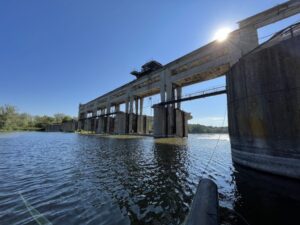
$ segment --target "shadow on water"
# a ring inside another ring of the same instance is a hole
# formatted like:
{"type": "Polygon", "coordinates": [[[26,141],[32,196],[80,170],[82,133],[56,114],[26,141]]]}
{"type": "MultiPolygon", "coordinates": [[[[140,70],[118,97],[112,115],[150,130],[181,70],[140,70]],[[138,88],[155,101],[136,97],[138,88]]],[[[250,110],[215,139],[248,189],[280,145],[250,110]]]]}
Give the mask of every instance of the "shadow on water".
{"type": "MultiPolygon", "coordinates": [[[[299,224],[300,220],[299,218],[300,200],[300,182],[296,180],[273,175],[254,170],[235,164],[234,163],[235,170],[234,174],[236,185],[236,194],[234,204],[234,210],[243,216],[247,220],[248,224],[255,225],[264,225],[268,224],[277,225],[294,225],[299,224]]],[[[227,215],[227,219],[230,219],[227,224],[247,224],[235,215],[231,217],[227,215]]]]}

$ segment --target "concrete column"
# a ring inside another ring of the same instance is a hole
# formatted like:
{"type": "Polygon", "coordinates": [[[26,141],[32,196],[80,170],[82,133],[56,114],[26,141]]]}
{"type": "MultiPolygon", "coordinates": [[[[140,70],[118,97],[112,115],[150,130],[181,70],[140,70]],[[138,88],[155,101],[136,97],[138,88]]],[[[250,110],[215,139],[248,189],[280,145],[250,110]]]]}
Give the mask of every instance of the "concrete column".
{"type": "Polygon", "coordinates": [[[121,105],[117,104],[115,106],[115,112],[119,112],[120,110],[120,106],[121,105]]]}
{"type": "Polygon", "coordinates": [[[143,134],[145,133],[144,124],[144,117],[146,117],[142,115],[143,111],[143,98],[140,98],[139,101],[139,114],[137,116],[137,131],[138,133],[143,134]]]}
{"type": "Polygon", "coordinates": [[[135,114],[138,115],[138,108],[139,98],[135,98],[135,114]]]}
{"type": "MultiPolygon", "coordinates": [[[[181,99],[182,93],[182,87],[177,87],[176,92],[176,99],[181,99]]],[[[177,104],[177,108],[180,109],[181,109],[181,102],[178,102],[177,104]]]]}
{"type": "Polygon", "coordinates": [[[131,94],[130,99],[130,104],[129,119],[129,133],[132,133],[133,123],[133,108],[134,98],[131,94]]]}
{"type": "Polygon", "coordinates": [[[130,105],[129,103],[130,106],[129,113],[133,113],[133,109],[134,97],[132,96],[130,96],[130,105]]]}
{"type": "Polygon", "coordinates": [[[300,35],[296,37],[282,41],[268,47],[258,49],[250,54],[245,56],[236,64],[232,67],[226,77],[227,91],[228,117],[229,132],[231,144],[233,161],[238,164],[271,173],[300,179],[300,112],[299,108],[300,102],[300,94],[299,90],[300,82],[299,76],[300,72],[300,35]]]}
{"type": "MultiPolygon", "coordinates": [[[[175,125],[174,104],[172,104],[167,106],[167,134],[168,136],[172,136],[174,135],[175,125]]],[[[170,81],[168,84],[167,82],[167,101],[174,100],[174,90],[173,85],[170,81]]]]}
{"type": "Polygon", "coordinates": [[[173,86],[171,82],[169,82],[166,87],[167,97],[167,101],[173,100],[174,98],[174,91],[173,86]]]}
{"type": "Polygon", "coordinates": [[[165,75],[165,71],[162,71],[160,74],[160,92],[161,102],[165,102],[166,98],[166,88],[165,75]]]}
{"type": "Polygon", "coordinates": [[[127,113],[128,115],[129,111],[129,102],[128,98],[126,98],[125,105],[125,113],[127,113]]]}
{"type": "MultiPolygon", "coordinates": [[[[107,123],[106,132],[109,133],[110,129],[109,130],[110,126],[110,119],[109,115],[107,115],[107,123]]],[[[107,114],[110,114],[110,112],[111,104],[109,100],[107,103],[107,114]]]]}
{"type": "Polygon", "coordinates": [[[257,30],[254,26],[249,26],[242,28],[239,32],[240,37],[239,46],[241,50],[241,54],[244,55],[248,53],[250,51],[255,48],[259,45],[258,41],[258,37],[257,30]]]}
{"type": "Polygon", "coordinates": [[[143,113],[143,106],[144,98],[140,98],[140,109],[139,112],[141,116],[143,113]]]}
{"type": "Polygon", "coordinates": [[[154,137],[159,138],[168,136],[167,135],[167,116],[166,118],[167,112],[167,108],[163,107],[165,106],[156,105],[155,107],[154,105],[154,112],[153,129],[153,133],[154,137]]]}

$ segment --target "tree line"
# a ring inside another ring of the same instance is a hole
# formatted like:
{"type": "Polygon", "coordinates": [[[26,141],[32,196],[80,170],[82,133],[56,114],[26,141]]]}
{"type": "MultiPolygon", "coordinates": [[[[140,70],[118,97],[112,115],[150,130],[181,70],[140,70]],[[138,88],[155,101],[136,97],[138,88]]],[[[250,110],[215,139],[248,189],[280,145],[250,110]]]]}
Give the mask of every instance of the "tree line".
{"type": "Polygon", "coordinates": [[[191,133],[228,133],[228,127],[220,127],[206,126],[198,124],[188,124],[188,132],[191,133]]]}
{"type": "Polygon", "coordinates": [[[45,116],[33,116],[27,113],[20,113],[15,106],[9,105],[2,105],[4,106],[0,106],[0,131],[4,131],[25,130],[44,130],[47,125],[55,123],[60,123],[72,120],[73,118],[70,116],[66,115],[62,113],[58,113],[51,116],[43,115],[45,116]]]}

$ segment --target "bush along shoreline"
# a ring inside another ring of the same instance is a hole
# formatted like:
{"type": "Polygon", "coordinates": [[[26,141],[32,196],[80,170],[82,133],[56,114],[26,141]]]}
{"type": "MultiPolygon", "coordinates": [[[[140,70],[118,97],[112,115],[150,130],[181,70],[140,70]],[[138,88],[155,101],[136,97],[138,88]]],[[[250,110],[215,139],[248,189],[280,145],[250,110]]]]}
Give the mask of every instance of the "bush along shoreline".
{"type": "Polygon", "coordinates": [[[62,113],[58,113],[51,116],[43,115],[45,116],[34,116],[27,113],[20,113],[15,106],[9,105],[2,105],[4,106],[0,106],[0,132],[21,131],[44,131],[47,126],[51,124],[60,123],[70,121],[74,119],[76,119],[62,113]]]}

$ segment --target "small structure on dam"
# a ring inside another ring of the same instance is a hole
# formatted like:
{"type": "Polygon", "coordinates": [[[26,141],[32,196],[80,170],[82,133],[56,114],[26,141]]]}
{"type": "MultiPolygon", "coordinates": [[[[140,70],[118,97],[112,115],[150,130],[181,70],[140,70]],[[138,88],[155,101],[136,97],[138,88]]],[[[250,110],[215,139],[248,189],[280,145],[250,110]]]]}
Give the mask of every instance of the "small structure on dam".
{"type": "Polygon", "coordinates": [[[141,72],[132,71],[136,79],[116,89],[85,104],[79,104],[79,129],[94,131],[100,133],[130,134],[134,133],[145,134],[150,133],[152,120],[153,120],[153,137],[187,137],[187,122],[192,116],[181,109],[181,102],[192,99],[227,93],[228,97],[229,119],[229,131],[232,145],[233,159],[237,163],[257,169],[292,177],[300,178],[300,154],[299,89],[300,57],[298,25],[293,27],[277,35],[264,45],[259,45],[257,29],[294,15],[300,12],[300,0],[292,0],[272,8],[239,22],[239,29],[230,33],[228,38],[224,42],[214,41],[188,54],[165,65],[152,61],[142,66],[141,72]],[[227,88],[189,98],[182,98],[182,88],[189,85],[209,80],[226,74],[227,88]],[[161,102],[154,106],[154,118],[143,115],[143,98],[159,93],[161,102]],[[125,104],[125,112],[120,111],[120,104],[125,104]]]}

